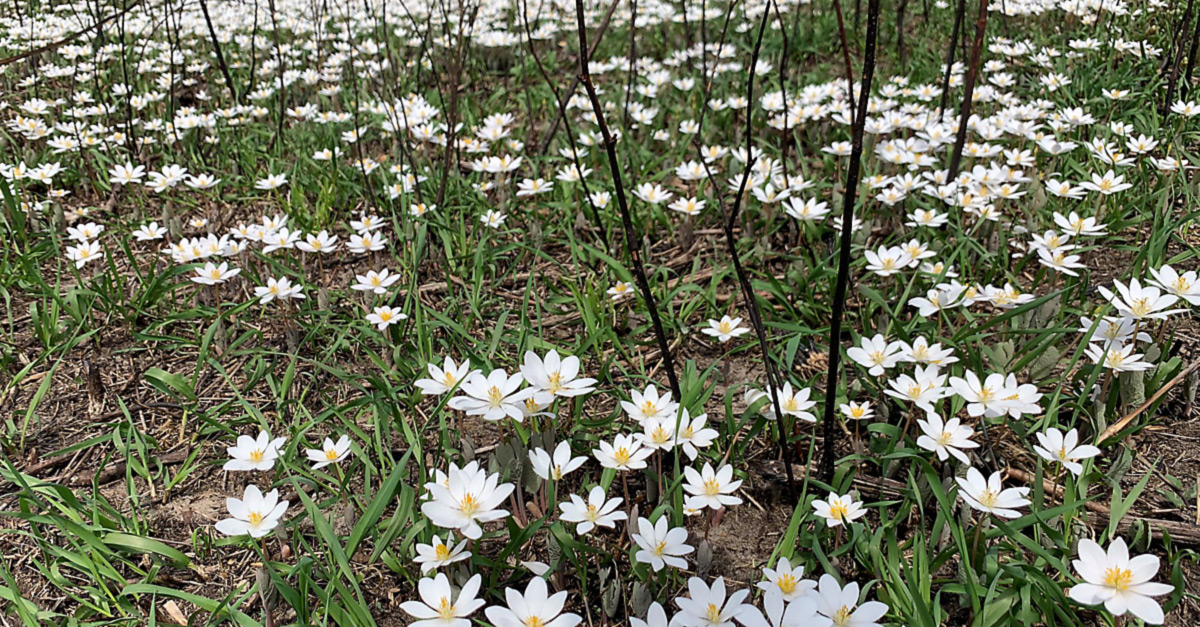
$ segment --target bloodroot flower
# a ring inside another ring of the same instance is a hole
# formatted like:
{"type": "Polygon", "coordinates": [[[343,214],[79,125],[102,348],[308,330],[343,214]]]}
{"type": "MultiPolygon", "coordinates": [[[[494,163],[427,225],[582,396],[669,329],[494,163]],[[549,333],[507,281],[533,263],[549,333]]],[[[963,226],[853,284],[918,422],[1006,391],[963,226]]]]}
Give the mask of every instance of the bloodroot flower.
{"type": "Polygon", "coordinates": [[[280,501],[278,490],[272,490],[264,495],[256,485],[247,485],[242,499],[227,498],[227,508],[231,517],[217,522],[215,528],[220,532],[228,536],[236,536],[249,535],[253,538],[260,538],[268,534],[278,525],[288,506],[288,501],[280,501]]]}
{"type": "Polygon", "coordinates": [[[684,527],[670,528],[667,518],[664,514],[654,524],[645,518],[639,518],[637,522],[639,533],[630,534],[639,549],[635,555],[635,560],[640,563],[650,564],[654,571],[660,571],[665,565],[677,568],[687,568],[687,561],[681,557],[693,552],[694,548],[686,543],[688,533],[684,527]]]}
{"type": "Polygon", "coordinates": [[[1001,473],[997,471],[985,479],[981,472],[972,467],[968,469],[966,477],[958,477],[957,481],[960,487],[959,494],[968,505],[975,509],[1004,518],[1017,518],[1021,514],[1015,509],[1031,504],[1025,496],[1030,492],[1028,487],[1003,489],[1001,481],[1001,473]]]}
{"type": "Polygon", "coordinates": [[[568,594],[565,590],[549,596],[546,580],[538,577],[531,580],[523,594],[511,588],[504,590],[508,607],[492,606],[485,610],[488,620],[496,627],[574,627],[583,621],[576,613],[562,613],[568,594]]]}
{"type": "Polygon", "coordinates": [[[414,562],[421,564],[422,575],[426,575],[436,569],[471,557],[472,552],[464,550],[468,540],[462,540],[456,546],[450,543],[453,539],[452,533],[445,542],[438,536],[433,536],[431,544],[416,544],[416,550],[418,555],[414,558],[414,562]]]}
{"type": "Polygon", "coordinates": [[[1085,605],[1102,605],[1115,616],[1121,616],[1128,612],[1149,624],[1160,625],[1164,620],[1164,612],[1157,602],[1150,598],[1170,593],[1174,590],[1173,586],[1149,581],[1157,574],[1160,565],[1158,556],[1142,555],[1130,559],[1125,541],[1121,538],[1116,538],[1106,551],[1097,543],[1088,539],[1079,540],[1079,559],[1073,561],[1074,568],[1084,582],[1070,588],[1069,595],[1073,600],[1085,605]]]}
{"type": "Polygon", "coordinates": [[[351,447],[351,441],[347,435],[343,435],[335,442],[329,437],[325,438],[321,449],[306,449],[306,455],[308,460],[314,463],[313,468],[314,470],[322,468],[328,465],[337,463],[341,461],[350,453],[351,447]]]}
{"type": "Polygon", "coordinates": [[[272,469],[286,438],[283,437],[272,439],[269,433],[264,430],[259,433],[257,437],[253,438],[247,435],[240,435],[237,439],[234,447],[227,447],[227,452],[231,458],[222,468],[227,471],[264,471],[272,469]]]}
{"type": "Polygon", "coordinates": [[[409,627],[471,627],[471,621],[466,618],[486,604],[484,600],[475,598],[479,591],[482,579],[478,573],[468,580],[458,593],[457,598],[453,596],[449,578],[443,573],[438,573],[435,578],[426,578],[419,581],[418,586],[421,601],[408,601],[401,604],[401,609],[418,620],[410,624],[409,627]]]}
{"type": "Polygon", "coordinates": [[[489,474],[481,468],[469,466],[463,469],[452,468],[448,475],[447,484],[433,483],[428,485],[432,499],[422,504],[421,510],[435,526],[450,529],[457,529],[469,539],[478,539],[483,535],[480,524],[505,518],[509,512],[498,508],[515,489],[512,483],[499,484],[500,474],[489,474]]]}
{"type": "Polygon", "coordinates": [[[827,501],[815,500],[813,506],[817,516],[825,519],[828,527],[833,527],[846,525],[865,515],[866,511],[863,507],[862,503],[853,499],[852,495],[848,494],[840,496],[831,491],[827,501]]]}

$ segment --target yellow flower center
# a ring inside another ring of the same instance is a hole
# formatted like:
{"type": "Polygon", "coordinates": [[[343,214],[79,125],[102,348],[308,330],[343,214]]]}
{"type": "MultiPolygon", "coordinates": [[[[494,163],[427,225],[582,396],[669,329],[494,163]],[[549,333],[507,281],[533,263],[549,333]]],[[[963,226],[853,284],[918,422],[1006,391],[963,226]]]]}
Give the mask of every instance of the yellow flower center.
{"type": "Polygon", "coordinates": [[[260,449],[255,449],[250,452],[249,457],[250,460],[257,463],[262,461],[264,457],[264,451],[260,449]]]}
{"type": "Polygon", "coordinates": [[[325,450],[325,458],[329,461],[335,461],[339,458],[339,454],[335,447],[325,450]]]}
{"type": "Polygon", "coordinates": [[[790,594],[794,592],[797,586],[798,581],[791,573],[786,573],[779,576],[776,583],[780,590],[785,594],[790,594]]]}
{"type": "Polygon", "coordinates": [[[443,544],[438,544],[435,548],[435,553],[436,559],[441,560],[445,560],[449,558],[451,554],[450,549],[447,545],[443,544]]]}
{"type": "Polygon", "coordinates": [[[626,447],[620,447],[615,451],[613,456],[618,465],[627,465],[631,459],[631,455],[626,447]]]}
{"type": "Polygon", "coordinates": [[[439,603],[438,612],[439,617],[445,620],[451,619],[455,617],[455,606],[450,601],[448,597],[443,597],[439,603]]]}
{"type": "Polygon", "coordinates": [[[495,386],[491,386],[488,391],[488,402],[494,407],[499,407],[504,397],[500,389],[495,386]]]}
{"type": "Polygon", "coordinates": [[[548,375],[548,392],[555,393],[562,389],[562,376],[560,372],[553,372],[548,375]]]}
{"type": "Polygon", "coordinates": [[[837,502],[831,504],[830,511],[831,518],[844,521],[848,513],[847,505],[837,502]]]}
{"type": "Polygon", "coordinates": [[[711,603],[707,605],[706,618],[710,623],[717,623],[721,622],[721,615],[720,608],[711,603]]]}
{"type": "Polygon", "coordinates": [[[463,514],[470,517],[480,510],[480,503],[473,494],[468,493],[461,498],[459,509],[463,514]]]}
{"type": "Polygon", "coordinates": [[[449,372],[445,372],[443,378],[444,384],[448,387],[453,387],[457,383],[457,379],[454,373],[449,372]]]}
{"type": "Polygon", "coordinates": [[[1107,586],[1112,587],[1120,591],[1124,591],[1128,589],[1132,583],[1133,575],[1129,569],[1111,567],[1105,570],[1104,583],[1107,586]]]}
{"type": "Polygon", "coordinates": [[[263,515],[257,512],[250,512],[248,516],[248,522],[252,525],[257,526],[263,521],[264,517],[263,515]]]}
{"type": "Polygon", "coordinates": [[[703,485],[705,494],[708,496],[714,496],[720,493],[720,485],[716,478],[714,477],[705,480],[703,485]]]}
{"type": "Polygon", "coordinates": [[[531,616],[524,621],[524,625],[527,627],[544,627],[545,623],[540,617],[535,615],[536,616],[531,616]]]}
{"type": "Polygon", "coordinates": [[[990,489],[986,489],[979,495],[978,502],[986,508],[994,508],[998,500],[998,493],[990,489]]]}

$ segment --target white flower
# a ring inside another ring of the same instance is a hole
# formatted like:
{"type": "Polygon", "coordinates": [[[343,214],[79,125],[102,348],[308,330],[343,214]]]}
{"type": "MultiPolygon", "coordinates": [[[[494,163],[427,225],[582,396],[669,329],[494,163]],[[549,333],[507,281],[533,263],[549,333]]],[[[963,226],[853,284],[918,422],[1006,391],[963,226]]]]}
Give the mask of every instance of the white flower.
{"type": "Polygon", "coordinates": [[[816,581],[803,579],[805,570],[803,564],[792,567],[786,557],[780,557],[776,564],[775,569],[763,568],[763,573],[766,580],[758,583],[757,587],[766,592],[776,590],[782,594],[782,599],[790,603],[805,596],[817,586],[816,581]]]}
{"type": "Polygon", "coordinates": [[[350,251],[356,254],[364,254],[368,252],[382,250],[386,245],[387,239],[370,231],[364,231],[350,235],[347,247],[350,251]]]}
{"type": "Polygon", "coordinates": [[[1086,352],[1095,363],[1103,367],[1120,372],[1149,370],[1154,365],[1143,360],[1144,354],[1134,353],[1135,345],[1131,344],[1124,346],[1112,346],[1107,349],[1098,344],[1089,343],[1086,352]]]}
{"type": "Polygon", "coordinates": [[[402,313],[399,308],[395,308],[388,306],[378,306],[373,308],[373,311],[366,316],[367,321],[375,325],[380,332],[385,331],[391,325],[399,322],[408,318],[406,314],[402,313]]]}
{"type": "Polygon", "coordinates": [[[1057,428],[1049,428],[1046,432],[1035,434],[1040,445],[1034,445],[1033,449],[1039,456],[1048,461],[1061,464],[1073,474],[1079,476],[1083,471],[1083,467],[1077,460],[1094,457],[1100,454],[1100,449],[1090,445],[1078,445],[1079,435],[1077,429],[1072,429],[1065,434],[1057,428]]]}
{"type": "Polygon", "coordinates": [[[277,175],[268,175],[267,178],[256,181],[255,187],[260,190],[274,190],[288,183],[287,175],[282,173],[277,175]]]}
{"type": "Polygon", "coordinates": [[[569,442],[563,440],[556,447],[552,456],[542,448],[536,448],[528,452],[535,474],[546,481],[552,480],[558,481],[571,472],[577,469],[584,464],[588,458],[581,456],[573,458],[569,442]]]}
{"type": "Polygon", "coordinates": [[[389,288],[401,278],[398,274],[391,274],[387,267],[378,272],[373,270],[369,271],[364,275],[355,275],[356,283],[351,286],[352,289],[359,291],[368,291],[378,295],[384,295],[389,288]]]}
{"type": "Polygon", "coordinates": [[[302,293],[303,286],[298,284],[293,285],[287,277],[270,278],[266,286],[258,286],[254,288],[255,295],[259,300],[260,304],[266,304],[276,299],[282,301],[294,299],[305,299],[306,295],[302,293]]]}
{"type": "Polygon", "coordinates": [[[560,503],[562,521],[577,523],[576,532],[581,536],[588,533],[598,526],[614,528],[616,521],[627,520],[627,514],[617,509],[624,500],[620,498],[607,499],[604,489],[600,486],[595,486],[590,490],[586,503],[579,495],[571,494],[569,502],[560,503]]]}
{"type": "Polygon", "coordinates": [[[676,446],[676,440],[674,435],[676,419],[670,417],[644,420],[641,424],[643,432],[635,435],[648,449],[670,451],[676,446]]]}
{"type": "Polygon", "coordinates": [[[684,407],[678,419],[678,428],[674,429],[673,437],[675,442],[691,460],[695,460],[698,455],[699,449],[708,448],[720,434],[714,429],[706,428],[707,414],[700,414],[693,418],[689,416],[688,410],[684,407]]]}
{"type": "Polygon", "coordinates": [[[505,590],[507,607],[499,606],[488,607],[485,612],[489,621],[496,627],[574,627],[583,621],[576,613],[562,613],[568,594],[565,590],[549,596],[546,580],[540,577],[534,577],[528,584],[523,594],[511,588],[505,590]]]}
{"type": "Polygon", "coordinates": [[[888,381],[889,390],[884,390],[886,394],[902,400],[911,402],[928,413],[936,412],[932,403],[950,394],[950,390],[944,386],[947,376],[939,374],[937,365],[931,365],[925,368],[917,365],[914,377],[904,374],[888,381]]]}
{"type": "Polygon", "coordinates": [[[483,224],[491,228],[496,229],[503,225],[507,217],[504,213],[490,209],[479,219],[483,224]]]}
{"type": "Polygon", "coordinates": [[[1069,596],[1077,602],[1087,605],[1102,605],[1115,616],[1121,616],[1128,612],[1149,624],[1160,625],[1165,620],[1162,608],[1150,597],[1161,596],[1175,591],[1173,586],[1149,581],[1157,574],[1160,565],[1158,556],[1144,555],[1130,558],[1125,541],[1119,537],[1110,544],[1107,552],[1097,543],[1088,539],[1081,539],[1078,546],[1079,558],[1072,563],[1083,582],[1070,588],[1069,596]]]}
{"type": "Polygon", "coordinates": [[[442,368],[433,363],[428,363],[427,368],[430,378],[418,380],[413,384],[420,388],[423,395],[432,395],[443,394],[451,390],[467,377],[472,372],[468,360],[456,365],[453,359],[448,356],[444,359],[444,364],[442,368]]]}
{"type": "MultiPolygon", "coordinates": [[[[831,619],[818,613],[818,607],[815,592],[810,592],[805,596],[799,597],[789,602],[785,600],[785,595],[777,588],[769,588],[764,595],[763,601],[765,617],[762,622],[745,620],[745,618],[738,619],[749,627],[830,627],[833,623],[831,619]]],[[[807,581],[811,583],[815,587],[816,582],[807,581]]]]}
{"type": "Polygon", "coordinates": [[[1179,309],[1166,309],[1179,300],[1178,296],[1171,294],[1164,294],[1156,287],[1149,286],[1143,287],[1135,277],[1127,286],[1118,281],[1114,281],[1114,286],[1117,290],[1118,295],[1102,286],[1098,286],[1098,290],[1122,315],[1139,320],[1144,319],[1165,319],[1171,315],[1185,310],[1179,309]]]}
{"type": "Polygon", "coordinates": [[[407,601],[401,604],[401,609],[417,620],[408,627],[471,627],[471,622],[467,617],[485,605],[485,600],[475,598],[479,591],[482,580],[481,575],[477,574],[470,578],[458,593],[457,597],[453,596],[450,580],[444,573],[438,573],[435,578],[423,578],[418,583],[418,591],[422,601],[407,601]]]}
{"type": "Polygon", "coordinates": [[[648,384],[644,391],[639,393],[636,389],[630,391],[630,401],[620,401],[621,407],[629,417],[639,423],[645,420],[674,417],[678,406],[671,398],[671,392],[667,391],[661,395],[653,384],[648,384]]]}
{"type": "Polygon", "coordinates": [[[753,405],[761,399],[769,399],[759,412],[767,419],[774,420],[778,418],[774,410],[774,402],[777,400],[779,404],[779,409],[783,414],[792,416],[811,423],[816,423],[816,416],[809,411],[817,402],[810,400],[811,388],[802,388],[794,391],[789,381],[785,382],[782,390],[776,395],[777,399],[771,399],[771,387],[764,391],[749,389],[744,394],[744,399],[747,405],[753,405]]]}
{"type": "Polygon", "coordinates": [[[283,437],[272,439],[268,431],[262,430],[255,439],[247,435],[238,436],[235,445],[227,448],[227,452],[231,459],[224,464],[223,469],[227,471],[264,471],[272,469],[287,438],[283,437]]]}
{"type": "Polygon", "coordinates": [[[1001,481],[1001,475],[999,471],[993,473],[989,478],[985,479],[981,472],[972,467],[968,469],[966,477],[957,477],[956,479],[960,487],[959,494],[968,505],[975,509],[1004,518],[1017,518],[1021,514],[1015,509],[1031,504],[1025,497],[1029,491],[1028,487],[1003,489],[1001,481]]]}
{"type": "Polygon", "coordinates": [[[272,490],[264,495],[256,485],[247,485],[242,499],[227,498],[226,505],[231,517],[217,522],[215,528],[220,532],[228,536],[249,535],[253,538],[261,538],[270,532],[278,525],[288,506],[288,501],[279,501],[279,490],[272,490]]]}
{"type": "Polygon", "coordinates": [[[612,468],[619,471],[644,469],[647,465],[646,460],[655,450],[643,446],[640,439],[631,435],[616,434],[612,444],[601,440],[598,444],[599,448],[592,450],[593,454],[603,467],[612,468]]]}
{"type": "MultiPolygon", "coordinates": [[[[416,563],[421,564],[421,573],[425,575],[439,568],[471,557],[472,552],[464,550],[468,540],[462,540],[456,545],[444,543],[441,537],[434,535],[431,544],[424,544],[418,543],[416,547],[417,555],[414,559],[416,563]]],[[[450,535],[447,540],[452,540],[454,536],[450,535]]]]}
{"type": "Polygon", "coordinates": [[[708,320],[709,328],[700,329],[702,333],[715,337],[722,343],[728,342],[732,338],[738,337],[750,331],[751,329],[740,327],[742,320],[739,316],[732,318],[726,314],[720,321],[714,320],[708,320]]]}
{"type": "Polygon", "coordinates": [[[194,282],[206,285],[214,285],[221,284],[239,274],[241,270],[237,268],[229,268],[228,264],[223,262],[219,266],[209,262],[202,268],[195,268],[196,275],[190,279],[194,282]]]}
{"type": "Polygon", "coordinates": [[[131,232],[137,241],[152,241],[161,239],[166,233],[167,229],[158,225],[157,222],[151,222],[131,232]]]}
{"type": "Polygon", "coordinates": [[[902,248],[898,247],[880,247],[877,251],[865,250],[864,255],[868,263],[866,269],[871,271],[880,276],[886,277],[895,274],[908,267],[912,261],[911,255],[902,248]]]}
{"type": "Polygon", "coordinates": [[[859,605],[859,585],[853,581],[842,588],[832,575],[826,574],[820,578],[817,591],[813,595],[817,602],[819,614],[830,619],[835,627],[877,627],[878,622],[888,611],[888,605],[877,601],[870,601],[859,605]]]}
{"type": "Polygon", "coordinates": [[[314,463],[313,468],[314,470],[322,468],[327,465],[337,463],[341,461],[350,453],[351,445],[351,441],[347,435],[341,435],[335,443],[329,436],[325,438],[321,449],[306,449],[306,455],[309,460],[314,463]]]}
{"type": "Polygon", "coordinates": [[[331,236],[327,231],[323,230],[316,234],[308,234],[303,241],[296,241],[295,246],[301,250],[308,253],[330,253],[335,251],[338,245],[338,236],[331,236]]]}
{"type": "Polygon", "coordinates": [[[683,627],[732,627],[734,619],[745,622],[743,616],[748,613],[757,614],[757,609],[744,602],[751,590],[738,590],[726,598],[726,588],[723,577],[718,577],[709,588],[700,577],[691,577],[688,581],[689,597],[676,597],[675,602],[681,611],[672,621],[683,627]]]}
{"type": "Polygon", "coordinates": [[[980,445],[970,439],[974,432],[972,428],[961,424],[957,417],[944,422],[939,414],[928,414],[927,419],[917,421],[924,434],[917,438],[917,445],[936,453],[939,460],[945,461],[950,454],[963,463],[970,465],[969,457],[960,449],[976,448],[980,445]]]}
{"type": "Polygon", "coordinates": [[[648,610],[645,621],[635,616],[630,616],[629,620],[632,627],[669,627],[669,622],[664,609],[661,604],[656,601],[651,604],[648,610]]]}
{"type": "Polygon", "coordinates": [[[700,472],[691,467],[684,467],[684,473],[686,481],[682,488],[690,495],[688,499],[688,506],[693,509],[700,509],[707,507],[716,510],[726,506],[740,505],[743,499],[732,495],[742,484],[742,480],[733,480],[733,469],[731,465],[726,464],[717,471],[707,461],[700,472]]]}
{"type": "Polygon", "coordinates": [[[874,416],[874,411],[871,407],[870,402],[866,401],[859,403],[854,401],[850,401],[846,404],[841,405],[839,409],[847,419],[856,420],[867,420],[874,416]]]}
{"type": "Polygon", "coordinates": [[[449,529],[458,529],[466,538],[477,539],[482,535],[481,524],[505,518],[509,512],[498,508],[514,490],[514,485],[510,483],[499,484],[500,475],[487,473],[476,465],[468,464],[467,468],[459,469],[452,467],[448,473],[446,486],[439,483],[427,484],[432,498],[421,505],[421,511],[434,525],[449,529]]]}
{"type": "Polygon", "coordinates": [[[606,291],[612,302],[617,302],[626,298],[632,297],[634,293],[633,287],[629,282],[619,281],[606,291]]]}
{"type": "Polygon", "coordinates": [[[656,183],[640,183],[632,192],[634,196],[650,204],[656,205],[670,200],[674,195],[656,183]]]}
{"type": "Polygon", "coordinates": [[[81,268],[90,261],[104,257],[99,241],[89,242],[81,243],[77,246],[68,246],[66,249],[67,259],[74,262],[76,269],[81,268]]]}
{"type": "Polygon", "coordinates": [[[862,503],[853,499],[852,495],[848,494],[840,496],[830,491],[827,501],[813,500],[813,507],[818,517],[825,519],[828,527],[833,527],[846,525],[865,515],[866,511],[862,503]]]}
{"type": "Polygon", "coordinates": [[[660,571],[665,565],[677,568],[687,568],[687,561],[680,556],[692,553],[695,549],[686,543],[688,533],[684,527],[670,528],[666,515],[661,515],[655,524],[644,518],[639,518],[637,522],[639,533],[630,534],[639,549],[635,554],[635,560],[640,563],[650,564],[654,571],[660,571]]]}
{"type": "Polygon", "coordinates": [[[864,336],[860,340],[860,346],[847,348],[847,356],[858,364],[868,368],[869,375],[881,376],[886,370],[894,367],[904,359],[903,349],[904,345],[902,342],[890,342],[881,334],[877,334],[870,338],[864,336]]]}
{"type": "Polygon", "coordinates": [[[998,373],[989,374],[982,382],[974,372],[966,371],[965,378],[950,377],[949,382],[950,387],[961,397],[968,402],[967,408],[969,416],[976,417],[989,413],[993,415],[999,415],[1007,412],[1005,388],[1005,375],[998,373]],[[999,413],[988,412],[990,410],[1000,410],[999,413]]]}
{"type": "Polygon", "coordinates": [[[1200,305],[1200,282],[1197,277],[1197,271],[1186,271],[1182,275],[1169,265],[1165,265],[1160,268],[1149,270],[1155,284],[1161,287],[1169,294],[1180,297],[1192,305],[1200,305]]]}
{"type": "Polygon", "coordinates": [[[532,386],[555,396],[562,397],[571,397],[586,394],[595,390],[596,379],[578,377],[581,362],[577,356],[560,357],[556,350],[552,349],[543,360],[532,351],[527,351],[524,356],[524,363],[520,369],[526,381],[532,386]]]}
{"type": "Polygon", "coordinates": [[[463,395],[452,398],[447,405],[453,409],[464,411],[468,415],[478,415],[489,421],[502,420],[506,415],[519,422],[524,420],[523,404],[526,399],[535,394],[535,390],[531,388],[518,390],[524,381],[520,373],[509,376],[503,369],[495,369],[486,378],[478,371],[469,374],[459,389],[463,395]]]}

